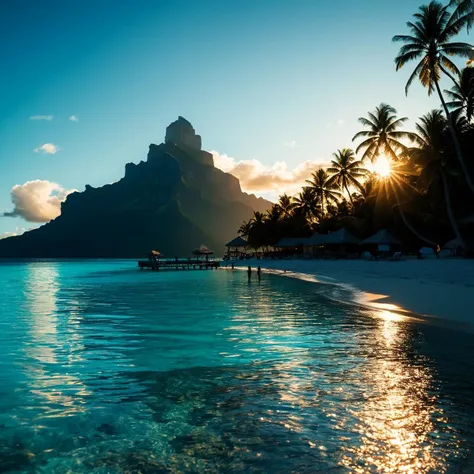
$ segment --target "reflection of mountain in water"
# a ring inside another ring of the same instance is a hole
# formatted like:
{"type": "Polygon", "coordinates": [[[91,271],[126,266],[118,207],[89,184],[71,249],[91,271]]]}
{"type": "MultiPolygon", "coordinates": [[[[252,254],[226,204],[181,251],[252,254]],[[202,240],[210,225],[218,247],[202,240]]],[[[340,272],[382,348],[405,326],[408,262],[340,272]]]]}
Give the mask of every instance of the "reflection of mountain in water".
{"type": "Polygon", "coordinates": [[[0,241],[0,256],[15,257],[136,257],[156,247],[167,256],[186,255],[193,248],[204,242],[219,252],[227,241],[231,239],[242,222],[250,218],[254,210],[265,211],[270,205],[269,201],[242,192],[237,178],[214,167],[212,154],[201,150],[201,138],[187,120],[181,117],[167,128],[165,142],[160,145],[150,145],[147,161],[137,164],[127,163],[124,178],[113,184],[97,188],[86,185],[85,192],[71,194],[63,204],[61,216],[48,224],[18,237],[14,237],[0,241]]]}

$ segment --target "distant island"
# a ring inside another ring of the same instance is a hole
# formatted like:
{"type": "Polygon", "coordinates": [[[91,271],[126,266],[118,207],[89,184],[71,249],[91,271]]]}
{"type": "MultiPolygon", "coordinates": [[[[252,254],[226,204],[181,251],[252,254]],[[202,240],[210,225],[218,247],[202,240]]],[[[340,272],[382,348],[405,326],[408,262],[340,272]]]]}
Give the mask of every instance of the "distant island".
{"type": "Polygon", "coordinates": [[[271,203],[261,198],[242,192],[238,178],[215,168],[212,154],[202,150],[201,136],[197,135],[191,123],[181,116],[167,127],[164,143],[159,145],[151,144],[146,162],[128,163],[125,169],[125,175],[120,181],[97,188],[86,185],[84,191],[70,194],[62,205],[61,215],[46,225],[21,235],[0,240],[0,257],[24,258],[37,257],[53,258],[66,257],[138,257],[155,248],[168,257],[188,255],[192,249],[204,242],[218,253],[223,252],[224,244],[233,237],[242,222],[251,218],[255,211],[263,212],[271,207],[271,203]]]}

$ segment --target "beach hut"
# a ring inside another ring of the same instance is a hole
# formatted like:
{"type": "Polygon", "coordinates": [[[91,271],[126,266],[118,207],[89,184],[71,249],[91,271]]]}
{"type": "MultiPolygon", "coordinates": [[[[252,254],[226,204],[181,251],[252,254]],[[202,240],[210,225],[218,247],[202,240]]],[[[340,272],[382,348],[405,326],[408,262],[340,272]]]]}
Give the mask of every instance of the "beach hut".
{"type": "Polygon", "coordinates": [[[359,243],[362,245],[369,244],[394,246],[401,245],[401,242],[397,239],[385,229],[378,232],[370,237],[359,243]]]}
{"type": "Polygon", "coordinates": [[[351,233],[345,228],[342,228],[337,231],[327,234],[325,241],[325,245],[357,245],[360,243],[360,239],[359,239],[351,233]]]}
{"type": "Polygon", "coordinates": [[[325,244],[328,234],[326,234],[314,233],[308,240],[307,238],[306,246],[315,247],[322,246],[325,244]]]}
{"type": "Polygon", "coordinates": [[[303,248],[306,244],[308,239],[303,237],[299,237],[297,238],[284,238],[280,240],[276,245],[275,243],[275,248],[279,250],[282,254],[290,255],[298,253],[302,253],[303,248]]]}
{"type": "Polygon", "coordinates": [[[194,255],[199,257],[204,255],[207,261],[209,257],[209,255],[213,255],[214,253],[213,251],[203,244],[201,244],[199,248],[195,249],[192,253],[194,255]]]}
{"type": "Polygon", "coordinates": [[[401,247],[401,242],[397,239],[386,229],[382,229],[375,234],[361,242],[360,245],[364,245],[371,246],[378,251],[372,254],[377,258],[377,252],[381,252],[385,254],[394,250],[394,247],[401,247]]]}
{"type": "Polygon", "coordinates": [[[357,253],[358,247],[360,240],[345,228],[342,228],[337,231],[326,234],[315,234],[310,238],[308,240],[306,245],[310,247],[312,252],[316,254],[318,246],[328,248],[335,252],[335,254],[340,255],[345,254],[349,250],[353,251],[352,253],[357,253]]]}
{"type": "Polygon", "coordinates": [[[239,236],[234,239],[226,244],[227,250],[226,256],[229,258],[238,258],[245,254],[245,249],[248,245],[247,241],[242,238],[242,237],[239,236]]]}

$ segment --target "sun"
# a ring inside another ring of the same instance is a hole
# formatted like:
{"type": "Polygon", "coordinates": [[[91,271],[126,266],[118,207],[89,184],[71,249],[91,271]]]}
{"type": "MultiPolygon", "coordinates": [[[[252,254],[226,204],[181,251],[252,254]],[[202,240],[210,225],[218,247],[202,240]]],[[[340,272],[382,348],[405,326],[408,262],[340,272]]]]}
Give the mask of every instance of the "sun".
{"type": "Polygon", "coordinates": [[[382,155],[380,155],[374,163],[374,172],[380,176],[382,178],[388,178],[390,175],[392,170],[390,161],[386,156],[382,155]]]}

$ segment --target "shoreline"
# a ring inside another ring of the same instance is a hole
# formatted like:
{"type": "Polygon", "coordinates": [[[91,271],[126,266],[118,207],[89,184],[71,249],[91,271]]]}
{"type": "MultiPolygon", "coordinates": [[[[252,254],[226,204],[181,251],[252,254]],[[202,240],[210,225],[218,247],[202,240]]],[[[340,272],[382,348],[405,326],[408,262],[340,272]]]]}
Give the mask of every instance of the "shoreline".
{"type": "Polygon", "coordinates": [[[390,261],[346,260],[252,260],[234,262],[236,266],[241,268],[251,265],[253,271],[259,264],[262,269],[286,276],[301,278],[310,277],[313,281],[342,287],[353,294],[355,303],[375,309],[392,311],[398,313],[413,313],[426,319],[436,319],[440,322],[448,321],[469,330],[474,330],[474,260],[450,258],[428,258],[423,260],[409,259],[396,262],[390,261]]]}

